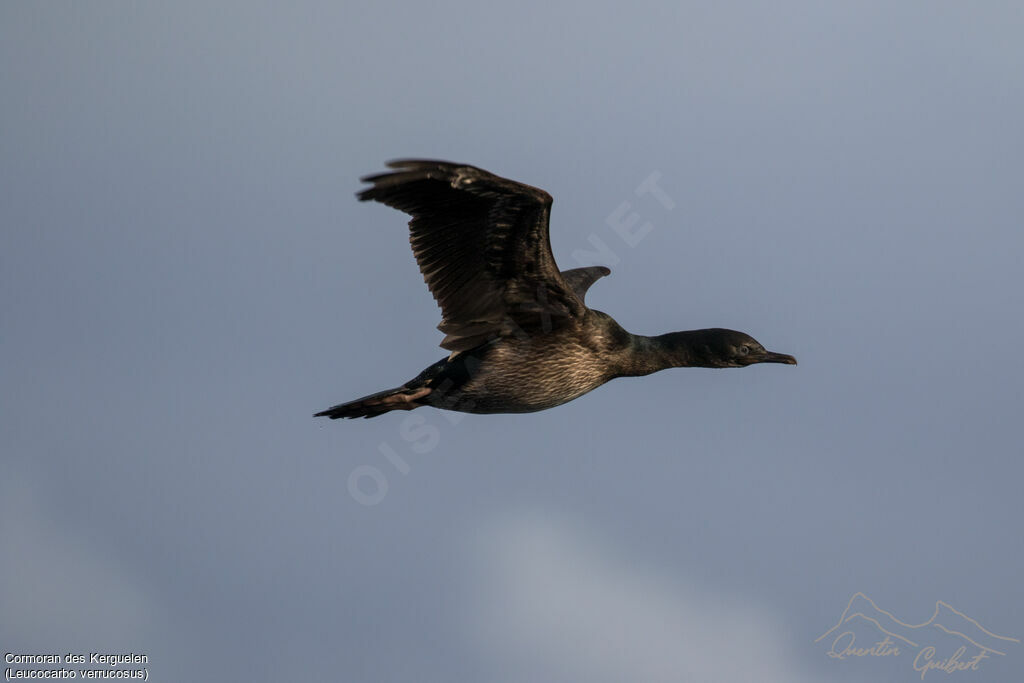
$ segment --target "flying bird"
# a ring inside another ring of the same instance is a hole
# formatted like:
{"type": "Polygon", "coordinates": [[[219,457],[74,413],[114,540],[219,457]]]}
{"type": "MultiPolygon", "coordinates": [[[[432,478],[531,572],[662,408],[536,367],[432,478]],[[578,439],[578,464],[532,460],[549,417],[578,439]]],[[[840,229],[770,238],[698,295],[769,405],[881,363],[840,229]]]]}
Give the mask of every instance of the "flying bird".
{"type": "Polygon", "coordinates": [[[433,160],[397,160],[387,164],[393,171],[361,178],[371,185],[356,194],[361,201],[377,201],[410,215],[410,243],[419,268],[443,315],[438,329],[446,335],[440,345],[451,353],[402,385],[334,406],[315,415],[336,418],[374,417],[393,410],[410,410],[423,406],[473,413],[523,413],[547,409],[566,403],[618,377],[643,376],[671,367],[741,367],[764,362],[797,365],[794,356],[768,351],[747,333],[718,328],[675,332],[652,337],[628,333],[609,316],[585,305],[585,293],[596,280],[611,273],[607,267],[595,266],[559,271],[549,243],[549,216],[553,198],[543,190],[494,175],[473,166],[433,160]]]}

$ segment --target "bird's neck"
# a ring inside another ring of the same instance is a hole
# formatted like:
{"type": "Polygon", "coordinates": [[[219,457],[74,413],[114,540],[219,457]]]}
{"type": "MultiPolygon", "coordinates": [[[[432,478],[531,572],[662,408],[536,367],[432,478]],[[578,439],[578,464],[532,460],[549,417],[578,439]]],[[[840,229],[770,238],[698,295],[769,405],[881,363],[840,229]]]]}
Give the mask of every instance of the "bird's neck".
{"type": "Polygon", "coordinates": [[[622,374],[630,376],[640,376],[675,367],[709,367],[704,363],[708,350],[703,340],[704,329],[669,333],[656,336],[631,335],[631,351],[628,355],[626,371],[622,374]]]}

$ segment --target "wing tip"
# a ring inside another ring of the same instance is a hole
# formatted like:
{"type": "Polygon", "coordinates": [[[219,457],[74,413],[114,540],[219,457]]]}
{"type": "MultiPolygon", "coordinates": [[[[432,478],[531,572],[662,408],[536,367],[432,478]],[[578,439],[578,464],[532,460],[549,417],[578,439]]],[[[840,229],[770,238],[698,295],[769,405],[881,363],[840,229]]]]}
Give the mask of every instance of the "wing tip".
{"type": "Polygon", "coordinates": [[[457,171],[461,169],[477,169],[469,165],[440,160],[402,158],[387,161],[384,166],[396,170],[380,173],[369,174],[361,177],[359,181],[373,185],[356,192],[356,196],[361,202],[379,198],[376,191],[384,187],[398,185],[406,182],[428,178],[443,179],[449,179],[457,171]]]}
{"type": "Polygon", "coordinates": [[[469,165],[444,160],[415,158],[399,158],[397,159],[388,160],[385,164],[388,168],[396,168],[417,169],[427,167],[450,168],[457,168],[466,167],[469,165]]]}

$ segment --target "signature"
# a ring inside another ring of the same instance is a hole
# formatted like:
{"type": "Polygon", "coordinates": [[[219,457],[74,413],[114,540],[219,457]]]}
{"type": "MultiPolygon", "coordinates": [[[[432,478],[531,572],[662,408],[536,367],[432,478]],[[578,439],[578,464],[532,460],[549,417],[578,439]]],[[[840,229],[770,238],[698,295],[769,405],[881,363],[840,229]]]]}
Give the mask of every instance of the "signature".
{"type": "Polygon", "coordinates": [[[1005,657],[1008,643],[1020,643],[1019,639],[997,634],[985,628],[977,621],[943,601],[937,601],[931,618],[918,624],[904,622],[891,613],[881,608],[865,594],[858,592],[852,596],[837,623],[814,640],[820,642],[831,636],[831,644],[825,655],[836,660],[866,657],[899,657],[905,653],[914,653],[912,667],[924,679],[928,672],[936,671],[948,674],[964,671],[978,671],[983,661],[994,655],[1005,657]],[[936,643],[935,638],[962,642],[957,649],[946,657],[930,642],[936,643]],[[857,643],[856,634],[866,630],[878,634],[878,639],[867,645],[857,643]]]}

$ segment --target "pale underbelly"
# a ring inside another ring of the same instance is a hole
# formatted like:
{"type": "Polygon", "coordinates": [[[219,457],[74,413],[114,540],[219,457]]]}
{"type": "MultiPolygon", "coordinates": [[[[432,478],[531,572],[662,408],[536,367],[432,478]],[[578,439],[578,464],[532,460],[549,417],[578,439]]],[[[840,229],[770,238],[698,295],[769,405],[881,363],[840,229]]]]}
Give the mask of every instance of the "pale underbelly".
{"type": "Polygon", "coordinates": [[[605,375],[605,367],[588,358],[565,359],[559,362],[547,357],[543,363],[520,362],[486,363],[458,389],[448,392],[438,391],[428,397],[427,402],[436,407],[471,413],[518,413],[533,412],[558,406],[581,396],[604,384],[610,378],[605,375]]]}

